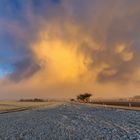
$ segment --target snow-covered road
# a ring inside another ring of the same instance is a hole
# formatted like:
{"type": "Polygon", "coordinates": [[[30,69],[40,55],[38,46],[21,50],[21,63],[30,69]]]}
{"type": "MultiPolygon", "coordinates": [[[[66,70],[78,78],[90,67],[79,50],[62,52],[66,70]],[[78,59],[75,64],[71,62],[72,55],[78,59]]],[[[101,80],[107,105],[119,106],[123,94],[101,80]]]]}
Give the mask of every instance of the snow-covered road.
{"type": "Polygon", "coordinates": [[[100,107],[96,107],[89,105],[78,104],[70,103],[63,103],[60,105],[49,108],[46,108],[31,110],[20,112],[16,112],[4,114],[0,114],[0,140],[140,140],[140,111],[132,111],[116,109],[112,109],[100,107]]]}

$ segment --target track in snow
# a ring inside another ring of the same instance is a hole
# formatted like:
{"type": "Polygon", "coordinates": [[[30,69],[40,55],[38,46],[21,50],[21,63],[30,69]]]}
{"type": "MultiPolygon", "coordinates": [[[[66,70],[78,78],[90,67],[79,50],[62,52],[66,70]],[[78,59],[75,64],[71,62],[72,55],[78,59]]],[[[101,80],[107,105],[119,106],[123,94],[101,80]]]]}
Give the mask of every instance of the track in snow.
{"type": "Polygon", "coordinates": [[[81,104],[62,103],[64,104],[50,108],[38,109],[12,113],[4,114],[0,114],[0,140],[140,140],[140,111],[132,111],[116,109],[111,109],[107,108],[90,106],[81,104]]]}

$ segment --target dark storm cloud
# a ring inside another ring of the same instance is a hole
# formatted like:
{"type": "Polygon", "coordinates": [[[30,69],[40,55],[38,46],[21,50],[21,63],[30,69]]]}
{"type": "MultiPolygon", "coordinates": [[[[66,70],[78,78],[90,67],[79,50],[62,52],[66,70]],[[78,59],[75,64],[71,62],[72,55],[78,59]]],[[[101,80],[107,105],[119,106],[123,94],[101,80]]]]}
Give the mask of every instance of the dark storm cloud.
{"type": "MultiPolygon", "coordinates": [[[[65,0],[45,0],[47,1],[39,0],[41,1],[33,0],[24,2],[19,0],[14,1],[14,2],[6,0],[6,1],[3,0],[0,7],[0,32],[1,30],[0,36],[4,36],[2,32],[7,32],[12,35],[11,39],[15,40],[11,47],[12,51],[17,53],[8,57],[10,58],[16,56],[14,60],[11,64],[15,69],[14,73],[9,77],[13,80],[20,80],[31,76],[41,69],[41,68],[33,58],[32,51],[29,46],[33,42],[37,39],[37,35],[41,28],[49,23],[50,24],[54,22],[59,23],[61,30],[61,35],[63,35],[63,39],[72,41],[77,39],[78,42],[80,37],[81,42],[79,47],[79,51],[81,51],[92,59],[92,62],[87,66],[90,71],[94,70],[97,67],[99,67],[103,64],[109,65],[102,68],[102,70],[98,73],[97,78],[97,82],[105,82],[116,81],[118,82],[131,80],[131,73],[134,73],[136,69],[140,67],[139,63],[140,41],[139,42],[140,30],[139,26],[140,24],[140,0],[120,0],[116,1],[108,0],[107,1],[101,0],[65,0]],[[79,35],[74,38],[66,32],[63,25],[68,24],[66,23],[71,22],[80,28],[79,35]],[[80,34],[81,34],[94,42],[98,45],[98,49],[94,49],[93,43],[90,44],[89,41],[85,41],[80,34]],[[125,48],[122,52],[116,53],[115,50],[117,46],[122,45],[120,44],[125,44],[125,48]]],[[[7,52],[8,45],[4,47],[7,48],[2,52],[7,52]]]]}
{"type": "Polygon", "coordinates": [[[34,17],[33,9],[33,5],[31,1],[26,3],[22,1],[18,0],[12,1],[6,0],[2,0],[0,6],[0,63],[3,64],[7,65],[7,71],[9,71],[8,68],[9,65],[9,69],[13,68],[13,73],[8,77],[14,81],[18,81],[26,78],[31,76],[36,72],[39,70],[39,65],[33,60],[33,56],[32,52],[30,48],[30,43],[31,43],[35,40],[39,25],[38,21],[34,21],[38,19],[34,17]]]}
{"type": "Polygon", "coordinates": [[[34,62],[31,58],[28,59],[27,57],[26,59],[22,59],[24,60],[18,62],[14,64],[14,68],[15,70],[10,76],[9,74],[10,79],[11,79],[18,82],[18,81],[23,80],[27,78],[29,78],[33,75],[38,71],[39,71],[40,67],[39,65],[34,62]]]}
{"type": "MultiPolygon", "coordinates": [[[[102,69],[99,73],[97,77],[98,82],[110,82],[114,81],[121,82],[126,82],[126,83],[130,80],[131,82],[131,74],[135,72],[140,66],[139,62],[140,58],[138,54],[139,52],[139,47],[140,43],[139,41],[140,31],[139,27],[140,21],[140,1],[133,1],[133,2],[129,0],[121,1],[113,1],[107,0],[109,1],[96,1],[95,5],[98,7],[94,7],[94,2],[93,1],[89,1],[83,6],[87,6],[89,10],[85,10],[81,11],[79,7],[77,14],[73,15],[76,16],[76,20],[81,20],[86,19],[86,21],[80,22],[80,25],[95,42],[101,46],[98,50],[92,49],[92,47],[87,43],[83,42],[81,49],[93,58],[93,62],[89,67],[90,71],[104,63],[108,65],[110,65],[109,66],[102,69]],[[126,48],[124,49],[122,53],[116,53],[115,50],[117,46],[122,45],[120,44],[125,44],[126,48]],[[80,10],[82,16],[77,16],[80,15],[80,10]],[[88,12],[93,12],[93,14],[88,12]]],[[[75,10],[77,10],[76,7],[75,10]]]]}

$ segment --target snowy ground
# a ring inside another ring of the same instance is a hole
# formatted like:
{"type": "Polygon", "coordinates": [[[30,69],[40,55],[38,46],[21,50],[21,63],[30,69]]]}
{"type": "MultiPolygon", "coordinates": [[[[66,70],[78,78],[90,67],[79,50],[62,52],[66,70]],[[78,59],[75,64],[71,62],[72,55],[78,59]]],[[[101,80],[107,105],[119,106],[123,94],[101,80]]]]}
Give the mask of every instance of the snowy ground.
{"type": "Polygon", "coordinates": [[[133,111],[117,109],[106,108],[100,107],[96,107],[88,105],[68,103],[59,104],[51,107],[41,108],[36,109],[32,110],[28,110],[21,112],[16,112],[4,114],[0,114],[0,140],[140,140],[140,111],[133,111]]]}

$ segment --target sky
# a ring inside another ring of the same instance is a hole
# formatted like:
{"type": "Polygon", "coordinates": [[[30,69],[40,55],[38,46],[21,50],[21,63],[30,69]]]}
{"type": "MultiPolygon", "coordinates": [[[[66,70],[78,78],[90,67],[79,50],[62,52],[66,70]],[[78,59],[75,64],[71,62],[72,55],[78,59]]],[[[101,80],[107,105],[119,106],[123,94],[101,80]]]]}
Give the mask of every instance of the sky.
{"type": "Polygon", "coordinates": [[[0,99],[33,98],[33,97],[46,98],[73,98],[81,93],[88,92],[92,93],[94,98],[122,98],[140,95],[140,43],[140,0],[119,0],[115,1],[109,0],[33,0],[0,0],[0,99]]]}

